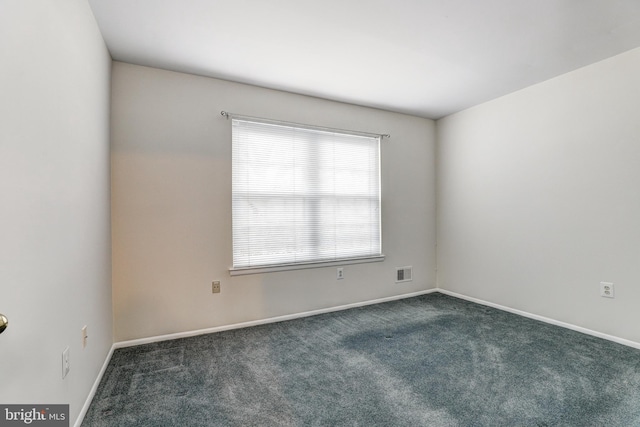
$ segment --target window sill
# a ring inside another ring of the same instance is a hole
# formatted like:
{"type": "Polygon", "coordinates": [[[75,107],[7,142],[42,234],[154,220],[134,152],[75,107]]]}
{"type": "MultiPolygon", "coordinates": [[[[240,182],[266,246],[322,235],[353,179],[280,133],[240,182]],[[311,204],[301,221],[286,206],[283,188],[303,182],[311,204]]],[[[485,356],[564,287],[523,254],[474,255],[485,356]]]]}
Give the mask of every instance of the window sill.
{"type": "Polygon", "coordinates": [[[283,271],[306,269],[328,267],[377,262],[381,262],[385,260],[385,255],[380,255],[380,256],[361,258],[352,258],[333,261],[309,262],[305,263],[287,264],[268,266],[249,267],[241,268],[230,268],[229,272],[231,276],[235,276],[283,271]]]}

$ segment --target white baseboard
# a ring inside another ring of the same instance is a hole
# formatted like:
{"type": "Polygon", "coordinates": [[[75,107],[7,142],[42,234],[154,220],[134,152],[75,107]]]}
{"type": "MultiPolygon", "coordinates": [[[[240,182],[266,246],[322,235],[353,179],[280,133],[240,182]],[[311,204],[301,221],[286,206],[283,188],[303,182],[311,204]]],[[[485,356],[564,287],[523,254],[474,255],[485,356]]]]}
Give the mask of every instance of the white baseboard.
{"type": "Polygon", "coordinates": [[[435,292],[439,290],[434,288],[428,290],[399,295],[338,306],[287,315],[221,326],[158,336],[118,342],[114,344],[114,348],[122,348],[151,343],[156,342],[183,338],[212,333],[261,325],[279,322],[301,318],[338,311],[397,300],[409,298],[435,292]]]}
{"type": "Polygon", "coordinates": [[[73,427],[80,427],[95,395],[99,385],[110,362],[113,355],[115,349],[115,345],[112,345],[109,351],[94,383],[76,420],[73,427]]]}
{"type": "Polygon", "coordinates": [[[438,288],[435,291],[454,297],[462,299],[508,312],[557,326],[600,338],[638,349],[640,349],[640,343],[599,332],[575,325],[538,315],[515,309],[486,301],[438,288]]]}

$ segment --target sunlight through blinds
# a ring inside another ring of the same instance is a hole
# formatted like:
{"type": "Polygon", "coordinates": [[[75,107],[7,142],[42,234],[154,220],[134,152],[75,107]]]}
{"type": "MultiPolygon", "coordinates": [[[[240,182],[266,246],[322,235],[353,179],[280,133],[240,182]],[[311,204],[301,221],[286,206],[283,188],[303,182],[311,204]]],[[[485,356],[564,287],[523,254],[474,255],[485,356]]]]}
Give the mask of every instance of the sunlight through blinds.
{"type": "Polygon", "coordinates": [[[232,160],[233,268],[297,264],[381,256],[380,179],[379,137],[344,133],[232,118],[232,160]]]}

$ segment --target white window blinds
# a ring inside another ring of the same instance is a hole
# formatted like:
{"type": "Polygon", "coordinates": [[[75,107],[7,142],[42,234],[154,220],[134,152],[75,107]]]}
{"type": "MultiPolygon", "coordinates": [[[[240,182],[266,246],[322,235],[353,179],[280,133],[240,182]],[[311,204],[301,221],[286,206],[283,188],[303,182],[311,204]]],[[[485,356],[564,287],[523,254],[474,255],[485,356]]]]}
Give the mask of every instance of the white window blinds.
{"type": "Polygon", "coordinates": [[[233,147],[232,176],[233,232],[233,269],[267,266],[291,265],[381,256],[380,181],[379,137],[344,133],[243,119],[232,118],[233,147]]]}

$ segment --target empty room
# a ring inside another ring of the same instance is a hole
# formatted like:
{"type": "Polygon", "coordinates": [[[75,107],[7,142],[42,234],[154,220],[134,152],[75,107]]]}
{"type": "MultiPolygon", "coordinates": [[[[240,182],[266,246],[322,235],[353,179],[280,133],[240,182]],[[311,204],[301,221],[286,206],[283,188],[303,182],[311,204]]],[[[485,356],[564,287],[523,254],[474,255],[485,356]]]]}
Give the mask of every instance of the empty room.
{"type": "Polygon", "coordinates": [[[0,426],[537,426],[640,426],[640,3],[636,0],[342,0],[238,0],[0,0],[0,426]]]}

